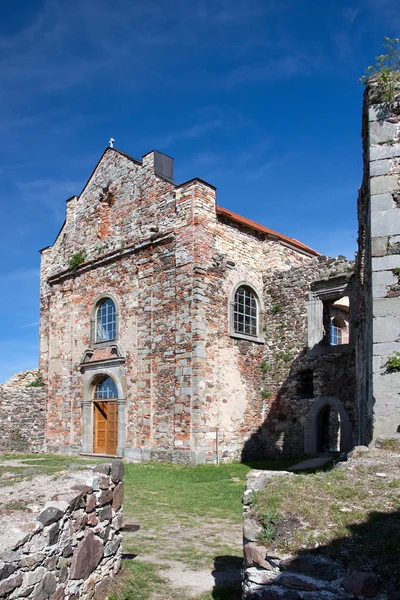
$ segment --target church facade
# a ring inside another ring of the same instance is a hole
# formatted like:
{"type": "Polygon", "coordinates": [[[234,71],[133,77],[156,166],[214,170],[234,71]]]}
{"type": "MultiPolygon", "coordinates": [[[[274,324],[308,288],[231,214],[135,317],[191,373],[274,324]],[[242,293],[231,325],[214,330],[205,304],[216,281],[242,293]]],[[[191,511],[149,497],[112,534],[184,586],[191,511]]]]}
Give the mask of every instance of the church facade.
{"type": "Polygon", "coordinates": [[[59,452],[124,456],[128,460],[160,459],[194,464],[241,458],[245,444],[262,425],[274,399],[265,389],[264,354],[274,341],[269,338],[265,315],[274,308],[265,304],[264,277],[272,273],[310,265],[319,254],[307,246],[216,205],[216,188],[197,178],[180,185],[173,183],[173,159],[153,151],[140,161],[110,147],[104,153],[81,194],[67,200],[66,220],[53,246],[41,250],[41,292],[40,372],[47,391],[47,450],[59,452]]]}

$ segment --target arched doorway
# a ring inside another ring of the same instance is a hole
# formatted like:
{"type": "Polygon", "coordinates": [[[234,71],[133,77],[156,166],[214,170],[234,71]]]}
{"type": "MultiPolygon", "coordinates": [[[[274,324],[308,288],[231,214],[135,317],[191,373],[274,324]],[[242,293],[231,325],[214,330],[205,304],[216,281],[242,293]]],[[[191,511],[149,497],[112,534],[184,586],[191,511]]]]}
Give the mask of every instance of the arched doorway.
{"type": "Polygon", "coordinates": [[[349,417],[341,402],[337,398],[328,396],[323,396],[315,399],[308,415],[305,427],[305,453],[312,454],[336,451],[345,452],[351,449],[352,445],[351,425],[349,417]]]}
{"type": "Polygon", "coordinates": [[[113,379],[109,376],[103,376],[95,381],[93,388],[93,452],[99,454],[116,455],[118,442],[118,393],[116,385],[113,379]]]}
{"type": "Polygon", "coordinates": [[[339,413],[331,406],[327,403],[320,411],[318,415],[317,432],[317,453],[334,452],[340,451],[341,424],[339,413]]]}

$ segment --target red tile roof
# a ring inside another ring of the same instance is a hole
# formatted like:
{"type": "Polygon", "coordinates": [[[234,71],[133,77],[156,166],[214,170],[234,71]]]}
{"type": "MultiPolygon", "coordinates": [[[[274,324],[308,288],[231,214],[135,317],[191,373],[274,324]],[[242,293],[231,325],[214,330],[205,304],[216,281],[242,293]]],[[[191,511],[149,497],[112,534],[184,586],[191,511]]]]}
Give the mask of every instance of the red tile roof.
{"type": "Polygon", "coordinates": [[[220,206],[217,206],[216,210],[217,214],[227,218],[234,222],[239,223],[257,231],[274,237],[279,240],[315,256],[320,256],[320,253],[309,247],[303,244],[297,240],[286,236],[253,221],[235,213],[220,206]]]}

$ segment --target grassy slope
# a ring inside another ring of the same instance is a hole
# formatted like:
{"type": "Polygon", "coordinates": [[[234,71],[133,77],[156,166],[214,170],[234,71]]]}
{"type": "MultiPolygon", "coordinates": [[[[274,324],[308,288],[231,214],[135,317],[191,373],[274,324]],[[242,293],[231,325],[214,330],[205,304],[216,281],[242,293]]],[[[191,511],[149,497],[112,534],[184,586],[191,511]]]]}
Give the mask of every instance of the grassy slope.
{"type": "Polygon", "coordinates": [[[254,512],[266,522],[273,514],[274,535],[266,536],[265,545],[276,552],[295,554],[308,554],[323,553],[340,562],[345,568],[376,571],[383,582],[389,581],[400,590],[400,568],[396,559],[400,534],[400,499],[399,456],[381,451],[376,463],[356,459],[349,465],[325,473],[303,474],[272,479],[263,492],[256,494],[253,506],[254,512]]]}

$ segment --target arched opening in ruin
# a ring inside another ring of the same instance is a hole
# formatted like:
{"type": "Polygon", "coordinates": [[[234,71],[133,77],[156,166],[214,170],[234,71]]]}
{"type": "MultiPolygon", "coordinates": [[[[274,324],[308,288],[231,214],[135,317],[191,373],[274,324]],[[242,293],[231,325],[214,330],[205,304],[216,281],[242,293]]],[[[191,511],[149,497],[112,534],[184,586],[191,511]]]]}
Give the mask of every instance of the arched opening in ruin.
{"type": "Polygon", "coordinates": [[[318,416],[317,431],[317,453],[334,452],[340,451],[340,442],[341,430],[340,415],[334,408],[329,405],[325,405],[320,411],[318,416]]]}
{"type": "Polygon", "coordinates": [[[349,417],[341,402],[337,398],[328,396],[324,396],[316,398],[312,405],[308,415],[305,427],[305,452],[308,454],[314,454],[328,452],[345,452],[351,449],[352,445],[351,425],[349,417]]]}

